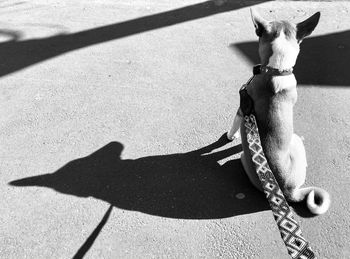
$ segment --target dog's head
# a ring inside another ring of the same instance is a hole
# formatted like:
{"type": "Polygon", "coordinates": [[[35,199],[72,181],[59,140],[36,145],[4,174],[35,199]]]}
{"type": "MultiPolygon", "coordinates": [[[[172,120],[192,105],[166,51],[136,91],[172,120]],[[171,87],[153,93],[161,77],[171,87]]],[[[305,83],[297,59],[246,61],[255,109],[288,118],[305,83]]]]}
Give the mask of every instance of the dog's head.
{"type": "Polygon", "coordinates": [[[258,14],[256,10],[251,9],[251,15],[256,31],[256,33],[259,38],[259,53],[261,64],[283,70],[291,68],[295,65],[296,59],[299,53],[299,45],[306,36],[310,35],[318,23],[320,16],[320,12],[316,13],[304,21],[296,24],[286,21],[267,21],[258,14]]]}

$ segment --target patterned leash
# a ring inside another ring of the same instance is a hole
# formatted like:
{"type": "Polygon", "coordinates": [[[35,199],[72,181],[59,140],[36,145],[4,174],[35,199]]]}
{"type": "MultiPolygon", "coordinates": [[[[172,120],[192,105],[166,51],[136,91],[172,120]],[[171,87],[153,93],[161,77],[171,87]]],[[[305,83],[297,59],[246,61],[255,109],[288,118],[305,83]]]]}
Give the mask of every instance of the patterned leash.
{"type": "MultiPolygon", "coordinates": [[[[244,84],[240,91],[241,101],[241,106],[244,116],[244,124],[248,143],[252,159],[254,165],[264,191],[271,208],[282,238],[285,244],[289,254],[292,258],[309,259],[317,258],[311,249],[309,243],[303,236],[299,225],[294,218],[291,210],[269,166],[262,147],[253,108],[252,101],[247,92],[244,84]]],[[[261,71],[254,67],[254,75],[261,71]]],[[[246,83],[248,84],[251,82],[252,78],[246,83]]]]}

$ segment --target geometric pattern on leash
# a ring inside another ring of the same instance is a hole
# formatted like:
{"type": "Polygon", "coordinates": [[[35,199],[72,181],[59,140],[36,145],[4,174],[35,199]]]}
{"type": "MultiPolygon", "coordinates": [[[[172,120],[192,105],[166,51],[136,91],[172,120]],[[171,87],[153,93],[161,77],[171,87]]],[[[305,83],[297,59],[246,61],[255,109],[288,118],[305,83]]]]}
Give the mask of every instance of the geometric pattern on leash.
{"type": "Polygon", "coordinates": [[[294,218],[291,210],[269,166],[262,147],[255,117],[253,114],[244,116],[244,123],[247,136],[247,140],[254,165],[264,191],[271,208],[282,238],[285,244],[289,254],[292,258],[309,259],[317,258],[311,249],[308,242],[304,239],[299,225],[294,218]]]}

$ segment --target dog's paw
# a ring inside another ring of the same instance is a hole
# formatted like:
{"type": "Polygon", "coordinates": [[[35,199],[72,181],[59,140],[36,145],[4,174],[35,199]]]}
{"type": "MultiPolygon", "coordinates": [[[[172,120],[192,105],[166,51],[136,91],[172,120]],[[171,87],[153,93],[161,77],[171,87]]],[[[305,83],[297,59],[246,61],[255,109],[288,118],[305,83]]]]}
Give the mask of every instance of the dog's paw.
{"type": "Polygon", "coordinates": [[[239,138],[240,135],[239,132],[237,132],[234,134],[230,134],[230,132],[227,132],[226,136],[229,141],[232,141],[239,138]]]}
{"type": "Polygon", "coordinates": [[[228,131],[226,134],[227,139],[230,141],[232,141],[234,139],[234,135],[230,135],[228,131]]]}

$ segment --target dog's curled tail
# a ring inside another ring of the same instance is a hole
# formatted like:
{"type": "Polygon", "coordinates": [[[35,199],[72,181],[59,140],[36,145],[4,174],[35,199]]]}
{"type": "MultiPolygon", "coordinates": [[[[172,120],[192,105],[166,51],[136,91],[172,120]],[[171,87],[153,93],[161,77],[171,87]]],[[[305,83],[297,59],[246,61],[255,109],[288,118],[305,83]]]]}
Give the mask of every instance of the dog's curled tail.
{"type": "Polygon", "coordinates": [[[303,201],[305,198],[308,209],[311,211],[310,212],[316,215],[324,214],[329,208],[330,206],[331,200],[330,196],[328,192],[321,188],[315,187],[304,187],[306,188],[301,188],[295,191],[294,192],[292,198],[291,196],[291,201],[298,202],[303,201]]]}

